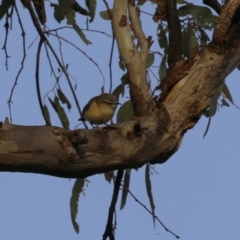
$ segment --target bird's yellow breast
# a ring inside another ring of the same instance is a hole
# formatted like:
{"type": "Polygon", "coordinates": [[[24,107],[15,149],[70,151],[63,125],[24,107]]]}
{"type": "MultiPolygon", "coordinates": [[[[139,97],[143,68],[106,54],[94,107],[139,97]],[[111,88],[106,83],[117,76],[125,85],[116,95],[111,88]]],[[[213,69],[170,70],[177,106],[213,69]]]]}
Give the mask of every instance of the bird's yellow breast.
{"type": "Polygon", "coordinates": [[[113,117],[115,109],[113,106],[107,106],[103,104],[98,104],[95,102],[94,101],[86,111],[85,110],[84,117],[85,119],[94,124],[103,124],[109,121],[113,117]]]}

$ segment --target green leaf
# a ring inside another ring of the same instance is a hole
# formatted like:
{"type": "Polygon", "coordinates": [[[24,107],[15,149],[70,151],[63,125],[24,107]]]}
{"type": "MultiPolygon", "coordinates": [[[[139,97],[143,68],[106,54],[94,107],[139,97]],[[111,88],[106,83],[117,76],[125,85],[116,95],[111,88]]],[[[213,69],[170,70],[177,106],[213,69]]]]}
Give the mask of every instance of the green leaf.
{"type": "Polygon", "coordinates": [[[166,54],[162,59],[161,63],[160,64],[159,72],[159,76],[160,82],[164,77],[165,79],[167,71],[166,60],[166,54]]]}
{"type": "Polygon", "coordinates": [[[158,42],[160,47],[164,49],[164,53],[166,54],[168,50],[168,42],[166,34],[166,31],[164,30],[162,25],[159,25],[158,28],[160,31],[158,34],[158,42]]]}
{"type": "Polygon", "coordinates": [[[142,6],[144,4],[146,4],[144,3],[148,0],[138,0],[138,1],[137,5],[140,6],[142,6]]]}
{"type": "Polygon", "coordinates": [[[2,0],[2,4],[0,6],[0,20],[2,19],[5,14],[7,14],[9,8],[12,6],[13,2],[9,0],[2,0]]]}
{"type": "MultiPolygon", "coordinates": [[[[100,15],[102,18],[102,19],[107,20],[111,20],[109,14],[108,10],[104,10],[106,11],[102,11],[101,10],[100,15]]],[[[110,9],[111,14],[112,13],[112,9],[110,9]]]]}
{"type": "Polygon", "coordinates": [[[198,43],[196,35],[190,22],[188,22],[187,30],[185,30],[182,34],[182,52],[186,58],[187,57],[188,57],[190,51],[198,45],[198,43]]]}
{"type": "Polygon", "coordinates": [[[129,77],[128,73],[127,73],[123,74],[123,76],[121,78],[122,84],[126,85],[129,84],[129,77]]]}
{"type": "Polygon", "coordinates": [[[67,20],[67,24],[70,25],[74,26],[76,24],[75,17],[75,12],[71,10],[66,13],[65,14],[67,20]]]}
{"type": "Polygon", "coordinates": [[[230,107],[229,103],[223,98],[222,98],[221,102],[222,100],[222,106],[230,107]]]}
{"type": "Polygon", "coordinates": [[[226,84],[224,83],[222,90],[222,92],[227,99],[233,104],[234,104],[233,99],[229,90],[226,84]]]}
{"type": "Polygon", "coordinates": [[[154,53],[148,53],[147,59],[146,62],[146,67],[148,68],[149,67],[154,63],[155,55],[154,53]]]}
{"type": "Polygon", "coordinates": [[[50,98],[48,98],[51,104],[58,116],[60,120],[63,127],[63,128],[68,129],[69,129],[69,121],[67,116],[64,110],[61,106],[59,102],[59,99],[56,95],[53,102],[50,98]]]}
{"type": "Polygon", "coordinates": [[[189,14],[190,10],[189,9],[189,5],[187,4],[188,5],[181,6],[178,10],[178,16],[180,17],[184,17],[189,14]]]}
{"type": "Polygon", "coordinates": [[[225,84],[224,81],[218,88],[216,92],[211,99],[209,107],[209,116],[214,116],[216,112],[217,108],[218,100],[222,91],[223,88],[225,84]]]}
{"type": "Polygon", "coordinates": [[[78,3],[74,0],[58,0],[59,6],[61,8],[62,12],[66,14],[67,13],[72,9],[75,4],[76,4],[78,3]]]}
{"type": "Polygon", "coordinates": [[[50,124],[51,124],[50,114],[49,113],[48,109],[46,105],[43,105],[43,112],[45,117],[50,124]]]}
{"type": "Polygon", "coordinates": [[[124,179],[122,194],[122,197],[121,202],[120,209],[121,211],[124,207],[125,206],[128,194],[129,187],[130,183],[131,169],[127,169],[125,170],[124,179]]]}
{"type": "Polygon", "coordinates": [[[212,118],[210,115],[209,117],[206,129],[204,134],[203,137],[204,138],[207,134],[209,130],[211,122],[211,118],[212,118]]]}
{"type": "Polygon", "coordinates": [[[102,85],[101,90],[102,95],[104,92],[104,85],[102,85]]]}
{"type": "Polygon", "coordinates": [[[119,101],[119,98],[120,94],[121,94],[123,98],[125,89],[124,84],[121,84],[117,86],[114,90],[112,94],[117,98],[117,101],[119,101]]]}
{"type": "Polygon", "coordinates": [[[188,44],[189,40],[189,36],[188,35],[187,30],[184,30],[182,33],[182,54],[186,57],[188,56],[189,48],[188,44]]]}
{"type": "MultiPolygon", "coordinates": [[[[74,11],[79,13],[80,14],[85,16],[89,16],[90,15],[88,11],[80,6],[77,1],[73,0],[74,3],[71,8],[73,9],[71,10],[75,10],[74,11]]],[[[66,0],[68,1],[70,0],[66,0]]]]}
{"type": "Polygon", "coordinates": [[[96,0],[85,0],[86,4],[87,8],[88,7],[90,19],[90,24],[94,19],[95,15],[96,5],[97,5],[96,0]]]}
{"type": "Polygon", "coordinates": [[[190,23],[188,24],[189,28],[189,35],[190,33],[189,40],[189,51],[190,51],[197,46],[198,46],[198,43],[197,38],[195,32],[194,30],[193,32],[193,29],[190,23]]]}
{"type": "Polygon", "coordinates": [[[65,16],[64,12],[62,11],[61,7],[59,7],[56,3],[54,6],[54,17],[58,23],[61,23],[62,20],[64,20],[65,16]]]}
{"type": "Polygon", "coordinates": [[[117,123],[120,123],[131,119],[134,115],[133,107],[132,104],[131,100],[126,101],[123,105],[122,104],[117,114],[117,123]]]}
{"type": "Polygon", "coordinates": [[[152,189],[150,175],[150,164],[148,163],[146,164],[145,175],[145,179],[147,194],[149,199],[150,205],[152,212],[152,214],[154,226],[155,228],[155,206],[152,193],[152,189]]]}
{"type": "Polygon", "coordinates": [[[75,233],[79,233],[79,226],[77,222],[76,223],[76,219],[78,211],[78,206],[80,193],[82,192],[84,186],[85,180],[84,178],[78,178],[80,179],[76,179],[76,180],[73,187],[72,191],[72,195],[70,201],[70,207],[71,219],[74,229],[77,232],[75,233]]]}
{"type": "Polygon", "coordinates": [[[190,13],[195,20],[197,25],[206,29],[209,30],[213,29],[218,18],[217,16],[213,15],[211,11],[208,7],[196,5],[195,5],[191,3],[183,6],[178,9],[178,13],[179,17],[184,17],[188,15],[190,13]]]}
{"type": "Polygon", "coordinates": [[[120,54],[119,57],[119,64],[120,70],[121,68],[124,72],[126,68],[125,69],[125,64],[120,54]]]}
{"type": "Polygon", "coordinates": [[[107,182],[108,181],[110,185],[112,178],[112,176],[108,173],[110,172],[106,172],[105,171],[104,176],[107,182]]]}
{"type": "Polygon", "coordinates": [[[209,107],[209,116],[214,116],[217,110],[217,104],[219,97],[219,95],[218,94],[214,94],[214,95],[211,99],[209,107]]]}
{"type": "Polygon", "coordinates": [[[51,100],[53,99],[48,98],[49,101],[56,113],[57,113],[58,110],[56,105],[55,105],[54,101],[51,100]]]}
{"type": "Polygon", "coordinates": [[[60,101],[61,99],[62,104],[67,104],[67,107],[70,111],[71,107],[71,104],[65,95],[62,91],[62,90],[58,88],[57,91],[60,101]]]}
{"type": "Polygon", "coordinates": [[[91,44],[92,44],[86,37],[84,33],[82,31],[76,23],[73,27],[74,29],[83,41],[86,45],[91,44]]]}

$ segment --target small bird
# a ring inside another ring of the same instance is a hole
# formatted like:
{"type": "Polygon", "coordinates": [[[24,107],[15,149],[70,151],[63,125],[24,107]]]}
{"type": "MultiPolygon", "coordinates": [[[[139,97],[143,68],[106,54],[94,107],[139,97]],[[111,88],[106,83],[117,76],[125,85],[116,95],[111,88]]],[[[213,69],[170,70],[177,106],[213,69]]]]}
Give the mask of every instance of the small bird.
{"type": "Polygon", "coordinates": [[[116,98],[113,94],[104,93],[89,100],[89,101],[85,107],[84,106],[82,113],[82,117],[78,120],[81,121],[88,121],[92,124],[97,124],[95,125],[103,124],[107,123],[110,119],[111,120],[114,114],[117,104],[121,104],[119,103],[118,103],[116,98]]]}

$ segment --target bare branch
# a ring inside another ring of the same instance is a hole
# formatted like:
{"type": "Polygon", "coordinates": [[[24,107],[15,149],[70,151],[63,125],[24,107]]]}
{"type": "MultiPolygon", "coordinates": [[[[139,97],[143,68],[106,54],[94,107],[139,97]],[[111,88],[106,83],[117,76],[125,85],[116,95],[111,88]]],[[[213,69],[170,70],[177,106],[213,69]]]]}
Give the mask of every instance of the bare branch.
{"type": "Polygon", "coordinates": [[[118,170],[116,180],[114,186],[114,190],[113,192],[111,204],[110,203],[108,218],[105,231],[103,235],[103,240],[106,240],[108,236],[109,238],[114,240],[115,239],[114,235],[113,220],[113,216],[114,214],[117,201],[120,188],[121,182],[123,175],[123,170],[118,170]]]}
{"type": "MultiPolygon", "coordinates": [[[[28,0],[24,0],[25,6],[29,11],[33,23],[39,35],[42,39],[44,41],[45,41],[55,58],[59,66],[62,70],[66,78],[71,91],[75,102],[78,109],[80,116],[81,114],[81,110],[76,94],[74,90],[67,72],[64,65],[61,62],[55,51],[50,43],[42,30],[38,19],[33,9],[31,2],[28,0]]],[[[85,128],[88,128],[85,122],[83,122],[85,128]]]]}
{"type": "Polygon", "coordinates": [[[23,47],[23,54],[21,64],[21,66],[17,74],[13,85],[11,91],[8,101],[9,109],[10,122],[12,122],[11,106],[13,94],[18,81],[20,75],[24,67],[24,63],[26,58],[26,48],[25,33],[21,19],[16,3],[14,1],[14,8],[17,14],[18,21],[21,29],[22,41],[23,47]]]}
{"type": "MultiPolygon", "coordinates": [[[[112,74],[112,60],[114,48],[115,41],[115,37],[113,31],[112,22],[111,20],[112,33],[113,37],[112,42],[110,53],[109,66],[109,76],[110,74],[109,78],[110,76],[109,82],[110,80],[110,86],[109,91],[111,94],[112,90],[112,81],[113,83],[112,74]]],[[[108,13],[110,19],[112,20],[112,14],[108,4],[106,0],[103,0],[104,3],[107,9],[108,13]]]]}
{"type": "Polygon", "coordinates": [[[137,39],[139,42],[141,50],[141,61],[145,66],[149,50],[149,45],[146,37],[143,31],[142,30],[140,21],[138,16],[136,7],[135,6],[135,1],[133,0],[128,0],[128,4],[129,18],[131,22],[131,27],[135,34],[137,39]]]}
{"type": "Polygon", "coordinates": [[[110,78],[109,82],[110,80],[110,84],[109,93],[113,92],[112,91],[112,81],[113,83],[112,74],[112,63],[113,53],[114,49],[115,37],[113,37],[112,42],[110,53],[109,65],[109,70],[110,78]]]}
{"type": "Polygon", "coordinates": [[[7,71],[8,69],[8,58],[10,58],[10,56],[8,54],[7,47],[7,43],[9,32],[9,18],[11,17],[7,12],[6,17],[6,21],[4,25],[5,29],[5,37],[4,44],[2,48],[3,51],[4,49],[5,57],[5,65],[7,71]]]}
{"type": "MultiPolygon", "coordinates": [[[[67,43],[72,46],[85,56],[85,57],[95,65],[101,75],[101,76],[103,80],[103,82],[105,82],[105,78],[102,71],[97,62],[94,61],[87,53],[82,50],[77,46],[65,38],[62,37],[57,34],[56,34],[49,32],[48,34],[56,37],[60,40],[61,40],[67,43]]],[[[68,75],[70,75],[69,72],[68,75]]]]}
{"type": "Polygon", "coordinates": [[[173,235],[174,236],[178,239],[181,238],[165,226],[165,224],[157,217],[159,216],[157,216],[140,201],[136,198],[134,194],[128,189],[123,189],[123,191],[128,191],[128,192],[135,201],[139,204],[149,213],[156,219],[165,230],[166,231],[173,235]]]}
{"type": "Polygon", "coordinates": [[[168,62],[169,68],[173,68],[171,67],[181,58],[182,54],[182,42],[181,25],[178,16],[178,14],[176,6],[176,0],[167,0],[166,2],[165,0],[166,6],[167,19],[169,31],[169,39],[168,58],[168,62]]]}
{"type": "Polygon", "coordinates": [[[40,60],[40,55],[41,49],[43,42],[43,41],[41,38],[40,40],[37,51],[36,60],[36,69],[35,73],[36,81],[37,95],[39,104],[42,114],[43,117],[46,123],[46,125],[49,125],[50,127],[51,124],[46,117],[44,111],[44,109],[42,101],[40,88],[39,77],[40,60]]]}
{"type": "Polygon", "coordinates": [[[113,10],[113,18],[112,20],[114,33],[118,44],[120,54],[123,59],[128,70],[129,78],[130,90],[130,94],[133,105],[134,111],[136,116],[141,116],[150,114],[156,108],[151,98],[149,88],[147,81],[146,60],[148,52],[148,48],[147,41],[145,37],[140,28],[140,24],[135,7],[133,7],[131,3],[129,5],[127,0],[115,0],[113,10]],[[131,31],[128,19],[127,11],[128,9],[131,16],[131,21],[133,28],[136,32],[136,36],[140,38],[138,40],[142,47],[140,52],[139,52],[132,39],[131,31]]]}

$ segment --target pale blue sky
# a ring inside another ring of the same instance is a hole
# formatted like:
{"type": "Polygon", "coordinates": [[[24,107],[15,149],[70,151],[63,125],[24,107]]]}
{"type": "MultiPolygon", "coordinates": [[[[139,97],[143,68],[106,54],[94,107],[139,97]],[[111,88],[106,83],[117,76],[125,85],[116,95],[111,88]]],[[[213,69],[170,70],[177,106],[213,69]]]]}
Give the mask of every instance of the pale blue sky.
{"type": "MultiPolygon", "coordinates": [[[[229,108],[222,108],[213,119],[208,135],[202,139],[208,120],[203,116],[194,129],[188,131],[178,152],[166,163],[155,168],[158,173],[152,176],[153,192],[156,208],[156,214],[167,227],[178,235],[184,240],[240,239],[239,221],[240,217],[240,192],[239,188],[240,178],[240,123],[240,111],[233,106],[229,108]]],[[[79,211],[77,220],[81,228],[79,236],[74,232],[70,218],[69,203],[74,180],[64,179],[34,174],[6,173],[0,173],[0,223],[1,229],[0,238],[6,240],[31,240],[100,239],[104,231],[113,187],[107,183],[102,174],[88,178],[90,182],[85,191],[85,196],[81,195],[79,211]]],[[[12,107],[13,123],[23,125],[43,125],[44,123],[37,103],[35,81],[35,62],[37,42],[28,50],[24,69],[14,93],[12,107]]],[[[153,240],[158,239],[171,240],[176,238],[164,230],[157,222],[155,231],[152,222],[152,217],[129,196],[126,207],[121,211],[117,211],[117,224],[116,239],[135,239],[142,240],[149,239],[153,240]]],[[[100,93],[100,89],[103,83],[101,76],[96,67],[82,55],[64,44],[65,63],[69,63],[69,71],[77,80],[77,93],[81,106],[85,105],[89,98],[100,93]]],[[[5,63],[4,52],[0,51],[0,87],[0,122],[9,116],[7,101],[22,58],[21,37],[16,17],[14,20],[14,31],[10,33],[9,38],[8,50],[11,57],[9,61],[9,71],[5,71],[5,63]]],[[[106,79],[106,92],[109,85],[109,54],[111,43],[111,38],[99,34],[85,33],[93,45],[86,47],[72,30],[67,30],[64,35],[76,44],[98,63],[106,79]]],[[[145,194],[144,167],[137,172],[133,170],[130,189],[140,201],[149,206],[148,198],[145,194]]],[[[42,53],[41,72],[41,82],[42,96],[54,86],[54,79],[50,74],[49,65],[42,53]]],[[[226,79],[236,104],[240,105],[240,72],[236,71],[226,79]]],[[[28,13],[19,3],[19,9],[25,25],[27,48],[38,35],[28,22],[30,17],[28,13]]],[[[151,17],[146,16],[147,22],[143,22],[147,35],[154,36],[155,44],[151,49],[159,51],[155,36],[156,26],[152,23],[151,17]]],[[[118,67],[118,54],[115,47],[113,65],[114,87],[120,83],[120,78],[123,73],[118,67]]],[[[90,29],[96,29],[110,33],[110,22],[98,22],[99,18],[97,13],[96,21],[90,25],[90,29]]],[[[73,128],[78,124],[77,120],[79,116],[74,101],[70,98],[73,106],[68,116],[73,128]]],[[[61,78],[60,84],[69,97],[69,87],[65,82],[65,78],[61,78]]],[[[57,117],[51,110],[52,125],[61,126],[57,117]]],[[[85,29],[85,20],[81,16],[77,16],[78,24],[85,29]]],[[[0,35],[4,37],[4,19],[0,23],[0,35]]],[[[49,18],[48,27],[60,26],[49,18]]],[[[97,11],[105,10],[100,0],[97,11]]],[[[160,57],[156,57],[155,65],[159,65],[160,57]]],[[[58,44],[56,40],[54,47],[58,51],[58,44]]],[[[117,207],[119,209],[119,201],[117,207]]]]}

